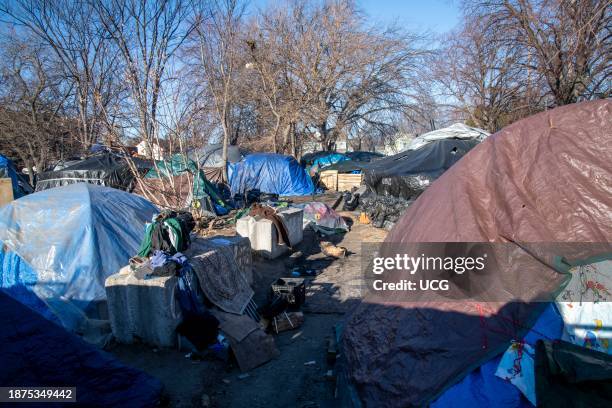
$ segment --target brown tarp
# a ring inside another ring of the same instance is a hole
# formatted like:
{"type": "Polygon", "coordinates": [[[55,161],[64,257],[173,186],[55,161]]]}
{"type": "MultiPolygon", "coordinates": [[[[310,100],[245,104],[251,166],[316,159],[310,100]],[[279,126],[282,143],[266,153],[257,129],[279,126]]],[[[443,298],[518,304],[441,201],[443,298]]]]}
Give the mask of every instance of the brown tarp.
{"type": "MultiPolygon", "coordinates": [[[[504,350],[513,338],[521,338],[533,322],[544,303],[529,303],[540,294],[557,290],[567,276],[552,267],[552,253],[539,243],[561,243],[562,253],[569,259],[581,259],[594,254],[584,247],[568,244],[578,242],[610,243],[612,237],[612,101],[601,100],[562,107],[533,116],[505,128],[473,149],[429,187],[408,210],[387,237],[386,243],[461,242],[503,242],[515,245],[510,263],[497,273],[505,278],[493,280],[493,290],[521,300],[516,302],[493,301],[479,294],[460,302],[434,297],[406,302],[406,295],[379,297],[368,295],[350,318],[344,333],[344,350],[347,360],[347,373],[362,403],[367,406],[424,406],[473,369],[504,350]]],[[[605,244],[597,250],[609,250],[610,244],[605,244]]],[[[387,255],[384,243],[380,255],[387,255]]]]}
{"type": "Polygon", "coordinates": [[[143,178],[137,181],[133,193],[144,197],[160,208],[170,208],[179,209],[189,207],[193,186],[193,176],[186,172],[179,175],[169,177],[157,178],[143,178]]]}

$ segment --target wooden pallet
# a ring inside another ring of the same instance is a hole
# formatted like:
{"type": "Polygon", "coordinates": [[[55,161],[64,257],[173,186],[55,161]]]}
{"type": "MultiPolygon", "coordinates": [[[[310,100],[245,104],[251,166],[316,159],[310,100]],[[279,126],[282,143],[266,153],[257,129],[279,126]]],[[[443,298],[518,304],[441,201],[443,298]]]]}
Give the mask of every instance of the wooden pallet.
{"type": "Polygon", "coordinates": [[[363,174],[338,174],[337,185],[337,191],[351,191],[354,187],[359,188],[363,180],[363,174]]]}

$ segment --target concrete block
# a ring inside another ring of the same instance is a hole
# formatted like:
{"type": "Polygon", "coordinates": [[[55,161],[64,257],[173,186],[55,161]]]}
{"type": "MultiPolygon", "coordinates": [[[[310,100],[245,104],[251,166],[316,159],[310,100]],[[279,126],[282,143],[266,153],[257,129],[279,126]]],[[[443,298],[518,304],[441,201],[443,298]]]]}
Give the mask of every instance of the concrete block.
{"type": "Polygon", "coordinates": [[[237,233],[241,236],[249,238],[252,250],[256,251],[261,255],[269,259],[274,259],[290,250],[286,245],[279,245],[276,228],[270,220],[247,216],[238,220],[237,225],[237,233]]]}
{"type": "Polygon", "coordinates": [[[193,240],[189,248],[184,254],[190,258],[197,254],[204,253],[221,246],[229,246],[233,251],[236,262],[241,273],[251,287],[253,284],[253,272],[251,246],[249,239],[239,235],[240,236],[217,236],[206,238],[198,238],[193,240]]]}
{"type": "Polygon", "coordinates": [[[288,207],[283,209],[279,210],[278,215],[284,222],[287,228],[289,239],[292,246],[298,245],[303,239],[303,209],[294,207],[288,207]]]}
{"type": "Polygon", "coordinates": [[[177,278],[173,276],[167,277],[155,277],[148,279],[137,276],[127,265],[119,273],[112,275],[106,279],[105,283],[110,321],[114,337],[121,343],[133,343],[137,338],[150,345],[161,347],[175,347],[177,339],[175,330],[182,319],[181,311],[175,295],[177,283],[177,278]]]}

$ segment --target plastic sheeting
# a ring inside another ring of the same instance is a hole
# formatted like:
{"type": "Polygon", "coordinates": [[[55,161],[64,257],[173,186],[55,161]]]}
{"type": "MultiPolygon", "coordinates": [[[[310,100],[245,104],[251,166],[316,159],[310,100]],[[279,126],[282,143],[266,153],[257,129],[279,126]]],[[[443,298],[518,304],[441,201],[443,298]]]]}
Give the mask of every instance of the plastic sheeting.
{"type": "Polygon", "coordinates": [[[374,161],[363,167],[365,183],[371,191],[381,195],[389,195],[406,199],[414,198],[424,191],[430,184],[464,156],[469,151],[480,142],[473,140],[451,140],[434,140],[418,150],[410,150],[374,161]]]}
{"type": "Polygon", "coordinates": [[[326,235],[338,233],[343,233],[349,230],[348,226],[343,218],[338,213],[325,203],[317,202],[312,202],[302,205],[297,206],[303,208],[303,227],[311,226],[314,230],[326,235]]]}
{"type": "Polygon", "coordinates": [[[309,174],[313,175],[326,168],[331,165],[345,161],[349,160],[348,156],[338,153],[332,153],[325,156],[320,157],[314,160],[312,164],[309,168],[309,174]]]}
{"type": "MultiPolygon", "coordinates": [[[[145,176],[143,182],[156,205],[161,207],[180,208],[194,207],[217,213],[218,215],[227,213],[227,205],[221,197],[215,186],[208,181],[204,172],[195,162],[184,155],[175,154],[170,159],[156,162],[156,168],[152,168],[145,176]]],[[[136,192],[141,195],[147,196],[142,190],[142,186],[138,186],[136,192]]]]}
{"type": "MultiPolygon", "coordinates": [[[[189,154],[189,158],[190,158],[198,163],[200,167],[207,167],[211,168],[224,166],[223,157],[223,144],[219,143],[220,144],[211,144],[199,149],[192,150],[189,154]]],[[[243,156],[239,147],[234,145],[228,145],[228,163],[235,163],[241,160],[243,156]]]]}
{"type": "Polygon", "coordinates": [[[448,127],[432,131],[416,137],[412,141],[407,150],[417,150],[430,143],[437,140],[450,139],[474,140],[480,142],[487,138],[490,134],[482,129],[474,128],[461,123],[457,123],[448,127]]]}
{"type": "MultiPolygon", "coordinates": [[[[79,406],[120,407],[118,406],[156,407],[161,396],[162,384],[156,379],[139,370],[126,366],[110,354],[104,352],[85,342],[77,336],[48,321],[20,303],[0,292],[0,345],[0,361],[2,365],[0,372],[0,384],[18,387],[35,387],[72,386],[76,387],[76,396],[79,406]]],[[[59,402],[50,406],[61,406],[59,402]]]]}
{"type": "MultiPolygon", "coordinates": [[[[488,408],[493,407],[506,408],[531,407],[529,402],[513,384],[494,375],[502,358],[498,356],[473,371],[461,381],[451,387],[435,401],[431,404],[431,408],[476,407],[488,408]]],[[[563,332],[563,322],[554,304],[550,304],[540,316],[535,324],[522,340],[530,346],[535,347],[537,341],[543,339],[560,339],[563,332]]]]}
{"type": "Polygon", "coordinates": [[[25,293],[15,295],[11,290],[16,285],[33,291],[59,318],[65,327],[74,330],[78,327],[92,302],[104,301],[106,297],[104,286],[105,279],[119,270],[137,252],[145,230],[145,225],[158,210],[150,203],[141,197],[114,189],[83,183],[79,183],[32,194],[15,201],[0,209],[0,240],[3,244],[2,250],[16,255],[31,268],[35,275],[22,273],[26,269],[14,261],[2,263],[0,282],[17,300],[30,301],[25,293]]]}
{"type": "Polygon", "coordinates": [[[380,153],[376,152],[362,151],[354,151],[352,152],[346,152],[345,155],[351,160],[358,162],[368,162],[382,158],[384,155],[380,153]]]}
{"type": "MultiPolygon", "coordinates": [[[[83,182],[115,188],[127,191],[133,191],[135,178],[125,157],[110,153],[100,153],[70,165],[60,170],[54,171],[50,171],[39,174],[37,178],[36,191],[41,191],[60,186],[83,182]]],[[[152,167],[152,162],[140,159],[132,158],[132,162],[142,174],[152,167]]]]}
{"type": "MultiPolygon", "coordinates": [[[[406,212],[386,238],[386,243],[399,244],[430,242],[475,242],[562,243],[567,260],[582,259],[588,254],[575,252],[577,242],[612,242],[612,201],[610,197],[610,158],[612,154],[609,130],[612,126],[612,101],[602,100],[565,106],[530,117],[505,128],[481,143],[427,189],[406,212]]],[[[504,351],[513,339],[519,338],[531,327],[542,305],[531,302],[534,296],[544,293],[553,294],[566,279],[566,275],[555,268],[549,259],[533,255],[516,244],[507,244],[514,249],[511,260],[499,274],[502,279],[487,291],[520,298],[523,302],[487,302],[475,295],[460,302],[448,302],[448,298],[430,292],[426,303],[408,302],[388,297],[384,300],[377,299],[375,294],[369,294],[353,313],[344,332],[343,355],[347,357],[348,374],[364,405],[413,406],[426,405],[477,367],[504,351]]],[[[391,256],[381,250],[380,256],[391,256]]]]}
{"type": "Polygon", "coordinates": [[[29,184],[20,178],[12,161],[6,157],[0,154],[0,178],[10,178],[12,182],[13,196],[14,199],[17,199],[23,196],[32,192],[32,189],[29,184]]]}
{"type": "Polygon", "coordinates": [[[277,194],[281,196],[301,196],[314,194],[314,186],[311,178],[293,157],[284,155],[267,153],[259,153],[246,156],[242,161],[228,166],[229,182],[232,194],[238,193],[243,194],[248,190],[256,189],[263,193],[277,194]]]}

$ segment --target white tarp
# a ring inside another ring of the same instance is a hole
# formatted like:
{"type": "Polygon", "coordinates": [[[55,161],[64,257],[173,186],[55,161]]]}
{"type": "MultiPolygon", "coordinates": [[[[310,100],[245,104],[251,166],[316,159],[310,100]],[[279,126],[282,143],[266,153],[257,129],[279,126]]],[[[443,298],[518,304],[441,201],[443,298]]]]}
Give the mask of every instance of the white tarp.
{"type": "Polygon", "coordinates": [[[490,135],[489,133],[481,129],[470,127],[461,123],[457,123],[448,127],[432,131],[419,136],[413,139],[407,150],[416,150],[435,140],[448,139],[471,139],[481,141],[490,135]]]}

